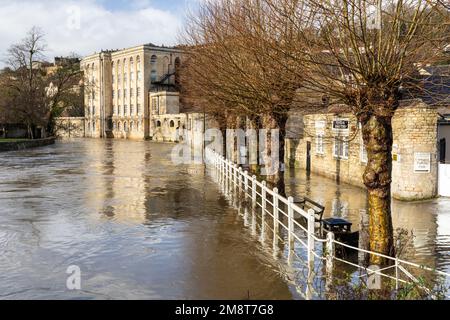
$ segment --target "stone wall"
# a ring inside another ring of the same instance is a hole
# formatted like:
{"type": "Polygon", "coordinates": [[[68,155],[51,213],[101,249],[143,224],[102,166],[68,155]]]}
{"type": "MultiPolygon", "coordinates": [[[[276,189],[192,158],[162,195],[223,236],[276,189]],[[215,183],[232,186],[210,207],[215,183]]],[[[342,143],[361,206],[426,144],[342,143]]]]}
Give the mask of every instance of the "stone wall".
{"type": "MultiPolygon", "coordinates": [[[[355,117],[350,114],[312,114],[303,116],[303,138],[297,139],[289,138],[286,144],[287,164],[307,170],[308,160],[308,144],[310,147],[310,168],[311,172],[357,186],[364,187],[362,177],[366,164],[366,155],[362,140],[360,127],[355,117]],[[332,130],[333,120],[343,120],[348,121],[348,130],[332,130]],[[341,147],[335,152],[336,144],[341,147]],[[340,153],[340,158],[335,154],[340,153]]],[[[396,112],[392,122],[394,143],[393,152],[393,172],[392,193],[395,198],[405,200],[415,200],[431,198],[437,196],[437,110],[419,101],[403,101],[401,106],[396,112]],[[422,167],[418,168],[416,164],[421,163],[422,167]],[[427,160],[429,155],[429,173],[427,160]]]]}
{"type": "Polygon", "coordinates": [[[57,138],[61,139],[76,138],[80,138],[85,137],[85,117],[59,117],[61,118],[56,118],[55,122],[55,133],[57,138]]]}
{"type": "Polygon", "coordinates": [[[437,177],[438,171],[437,136],[437,127],[438,115],[436,109],[420,102],[415,101],[409,107],[399,108],[396,113],[393,119],[393,135],[394,139],[393,152],[394,159],[393,164],[393,174],[392,193],[395,198],[406,200],[426,199],[437,196],[437,177]],[[427,168],[418,168],[417,163],[423,161],[428,162],[427,157],[430,163],[428,172],[427,168]]]}
{"type": "Polygon", "coordinates": [[[40,139],[32,140],[28,140],[12,142],[1,142],[0,145],[0,152],[13,151],[23,150],[26,149],[39,147],[51,145],[55,143],[55,139],[56,138],[53,137],[49,138],[40,139]]]}

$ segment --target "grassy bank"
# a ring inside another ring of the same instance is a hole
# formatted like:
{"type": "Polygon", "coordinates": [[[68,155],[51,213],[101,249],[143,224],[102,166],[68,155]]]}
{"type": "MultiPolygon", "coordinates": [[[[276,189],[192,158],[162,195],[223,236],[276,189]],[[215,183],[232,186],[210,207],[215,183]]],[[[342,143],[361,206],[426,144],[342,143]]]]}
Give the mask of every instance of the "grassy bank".
{"type": "Polygon", "coordinates": [[[17,142],[29,141],[29,139],[18,139],[10,138],[12,139],[6,138],[7,139],[1,138],[0,139],[0,143],[17,142]]]}

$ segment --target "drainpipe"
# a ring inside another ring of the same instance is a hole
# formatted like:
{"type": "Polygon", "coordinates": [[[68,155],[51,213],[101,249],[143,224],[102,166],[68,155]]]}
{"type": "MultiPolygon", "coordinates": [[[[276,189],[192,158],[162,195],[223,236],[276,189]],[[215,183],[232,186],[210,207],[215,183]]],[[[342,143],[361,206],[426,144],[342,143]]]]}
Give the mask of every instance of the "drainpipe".
{"type": "Polygon", "coordinates": [[[104,60],[102,52],[100,55],[101,67],[100,73],[101,75],[101,92],[100,101],[101,113],[100,111],[101,117],[101,122],[100,120],[101,126],[101,137],[105,139],[106,134],[105,121],[105,115],[104,96],[105,87],[104,74],[104,60]]]}

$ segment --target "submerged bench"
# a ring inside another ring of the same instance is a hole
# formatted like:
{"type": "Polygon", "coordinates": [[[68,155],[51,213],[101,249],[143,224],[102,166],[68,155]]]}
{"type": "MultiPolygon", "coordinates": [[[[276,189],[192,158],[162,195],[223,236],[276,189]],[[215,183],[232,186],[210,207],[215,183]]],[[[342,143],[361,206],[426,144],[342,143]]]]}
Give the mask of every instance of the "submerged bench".
{"type": "Polygon", "coordinates": [[[325,207],[309,198],[305,197],[302,197],[304,198],[298,200],[294,200],[295,205],[296,204],[304,210],[309,209],[310,209],[314,210],[315,214],[315,221],[321,223],[323,218],[325,207]]]}

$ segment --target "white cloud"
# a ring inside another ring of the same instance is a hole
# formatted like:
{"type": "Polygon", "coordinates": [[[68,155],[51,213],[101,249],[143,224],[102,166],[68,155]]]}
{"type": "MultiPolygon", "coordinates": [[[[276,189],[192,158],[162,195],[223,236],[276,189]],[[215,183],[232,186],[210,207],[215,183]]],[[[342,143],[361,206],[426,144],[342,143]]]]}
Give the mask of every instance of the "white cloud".
{"type": "Polygon", "coordinates": [[[34,0],[8,1],[0,0],[0,56],[4,57],[9,46],[21,40],[32,26],[39,26],[44,32],[48,48],[46,54],[49,60],[58,55],[66,55],[74,52],[84,56],[105,49],[118,49],[151,42],[158,45],[162,44],[171,45],[175,44],[181,25],[181,18],[173,13],[152,7],[150,2],[143,0],[136,0],[132,2],[127,10],[118,10],[110,11],[100,4],[92,0],[72,1],[50,0],[32,1],[34,0]]]}

